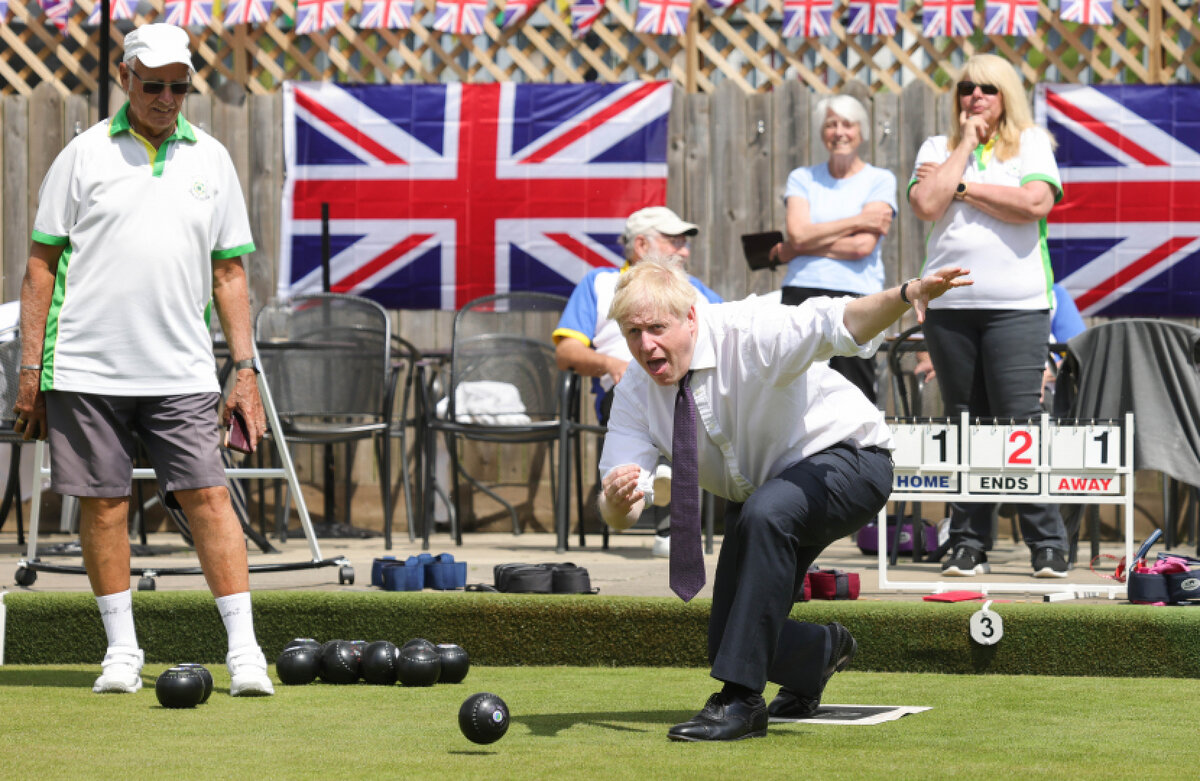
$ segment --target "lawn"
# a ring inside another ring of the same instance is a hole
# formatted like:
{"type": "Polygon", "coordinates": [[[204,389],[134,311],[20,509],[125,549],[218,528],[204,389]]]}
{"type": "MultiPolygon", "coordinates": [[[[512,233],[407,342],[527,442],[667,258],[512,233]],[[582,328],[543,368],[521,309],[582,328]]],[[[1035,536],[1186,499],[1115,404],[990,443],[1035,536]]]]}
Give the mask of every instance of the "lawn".
{"type": "Polygon", "coordinates": [[[194,779],[241,778],[451,779],[654,778],[962,779],[1179,777],[1200,755],[1189,706],[1200,700],[1200,680],[1068,678],[1043,676],[963,676],[845,672],[834,677],[826,693],[827,703],[922,705],[933,709],[877,726],[773,725],[767,738],[720,745],[678,744],[666,740],[666,727],[691,716],[715,687],[702,670],[671,668],[473,668],[464,683],[423,688],[330,685],[278,686],[275,698],[231,699],[224,665],[210,665],[217,687],[208,703],[190,711],[159,708],[152,680],[166,665],[147,666],[144,689],[135,695],[93,695],[90,690],[96,666],[0,667],[0,778],[194,779]],[[480,690],[503,696],[513,716],[508,734],[494,745],[476,746],[459,733],[456,714],[463,699],[480,690]]]}

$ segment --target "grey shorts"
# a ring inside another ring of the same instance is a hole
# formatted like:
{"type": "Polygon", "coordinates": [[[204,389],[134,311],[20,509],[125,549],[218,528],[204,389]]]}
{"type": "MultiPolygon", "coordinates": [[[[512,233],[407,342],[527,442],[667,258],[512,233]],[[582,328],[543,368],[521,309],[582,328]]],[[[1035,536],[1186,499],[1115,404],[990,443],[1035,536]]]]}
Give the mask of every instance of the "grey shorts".
{"type": "Polygon", "coordinates": [[[171,491],[225,485],[226,479],[221,457],[217,408],[220,397],[216,392],[160,397],[123,397],[49,390],[46,395],[52,473],[51,490],[69,496],[117,498],[131,495],[135,432],[145,447],[161,488],[171,491]]]}

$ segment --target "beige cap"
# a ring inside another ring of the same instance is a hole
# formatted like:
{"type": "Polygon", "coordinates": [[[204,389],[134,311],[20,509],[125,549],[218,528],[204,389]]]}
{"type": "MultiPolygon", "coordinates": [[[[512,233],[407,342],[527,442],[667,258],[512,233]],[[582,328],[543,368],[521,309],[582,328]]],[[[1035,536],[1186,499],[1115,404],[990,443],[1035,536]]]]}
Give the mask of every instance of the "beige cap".
{"type": "Polygon", "coordinates": [[[683,220],[672,210],[664,206],[656,206],[642,209],[635,212],[628,217],[626,222],[622,240],[625,245],[631,242],[636,236],[643,235],[653,230],[667,236],[696,235],[700,231],[698,226],[683,220]]]}
{"type": "Polygon", "coordinates": [[[142,25],[125,36],[123,61],[128,64],[136,57],[146,68],[157,68],[172,64],[186,64],[190,73],[196,73],[192,63],[189,34],[178,26],[162,23],[142,25]]]}

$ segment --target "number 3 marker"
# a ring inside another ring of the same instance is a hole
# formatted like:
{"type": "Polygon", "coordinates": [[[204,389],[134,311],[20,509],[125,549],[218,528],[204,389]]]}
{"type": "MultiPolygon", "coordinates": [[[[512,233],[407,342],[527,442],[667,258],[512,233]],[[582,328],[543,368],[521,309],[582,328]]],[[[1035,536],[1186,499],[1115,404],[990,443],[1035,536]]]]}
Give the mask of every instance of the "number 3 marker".
{"type": "Polygon", "coordinates": [[[997,613],[990,611],[991,600],[987,600],[980,609],[971,616],[969,624],[971,638],[978,644],[988,646],[997,644],[1003,636],[1003,622],[1001,616],[997,613]]]}

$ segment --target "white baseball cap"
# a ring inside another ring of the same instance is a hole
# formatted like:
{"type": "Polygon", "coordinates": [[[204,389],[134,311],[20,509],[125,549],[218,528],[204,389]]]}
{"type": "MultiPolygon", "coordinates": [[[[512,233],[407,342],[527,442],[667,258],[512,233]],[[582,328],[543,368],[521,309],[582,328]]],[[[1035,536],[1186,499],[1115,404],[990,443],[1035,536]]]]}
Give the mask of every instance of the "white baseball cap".
{"type": "Polygon", "coordinates": [[[180,27],[164,23],[145,24],[125,35],[123,61],[128,64],[136,57],[146,68],[157,68],[172,64],[186,64],[190,73],[195,73],[190,50],[190,39],[188,33],[180,27]]]}
{"type": "Polygon", "coordinates": [[[625,226],[622,242],[626,245],[637,236],[645,234],[652,230],[656,231],[666,236],[693,236],[699,233],[699,226],[683,220],[672,210],[664,206],[656,206],[642,209],[635,212],[628,217],[625,226]]]}

